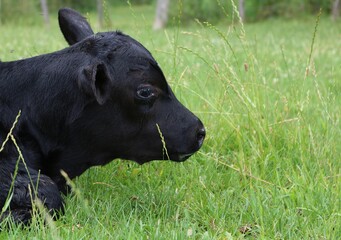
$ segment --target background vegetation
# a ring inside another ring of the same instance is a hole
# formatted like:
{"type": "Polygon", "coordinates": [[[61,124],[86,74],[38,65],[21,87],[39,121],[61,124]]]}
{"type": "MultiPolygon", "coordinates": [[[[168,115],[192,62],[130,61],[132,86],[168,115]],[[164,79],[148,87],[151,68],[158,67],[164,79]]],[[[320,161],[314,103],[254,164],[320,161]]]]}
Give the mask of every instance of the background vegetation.
{"type": "MultiPolygon", "coordinates": [[[[330,13],[334,0],[265,0],[259,1],[245,0],[245,10],[246,20],[250,22],[262,20],[275,17],[296,18],[317,13],[321,7],[324,13],[330,13]]],[[[232,10],[234,5],[238,6],[238,0],[170,0],[170,14],[173,19],[179,17],[179,8],[181,8],[181,19],[182,23],[190,21],[196,18],[202,21],[207,21],[214,23],[222,20],[233,21],[234,19],[232,10]]],[[[40,1],[36,0],[0,0],[0,23],[4,23],[10,21],[20,21],[31,24],[33,19],[30,16],[41,13],[40,1]]],[[[47,0],[47,4],[50,12],[56,12],[59,8],[67,6],[85,11],[93,11],[96,7],[96,0],[47,0]]],[[[132,5],[132,6],[147,5],[155,6],[156,0],[102,0],[103,5],[114,7],[132,5]]]]}
{"type": "MultiPolygon", "coordinates": [[[[263,0],[261,1],[245,0],[245,11],[246,21],[251,22],[264,20],[270,18],[278,17],[291,18],[301,18],[308,15],[315,14],[322,8],[324,12],[329,14],[331,10],[332,1],[320,0],[263,0]]],[[[238,0],[233,1],[229,0],[186,0],[178,1],[178,4],[171,4],[172,9],[170,14],[177,17],[179,5],[182,5],[182,22],[192,21],[195,17],[201,21],[208,21],[212,23],[215,23],[223,20],[231,22],[237,19],[235,15],[232,11],[234,7],[238,7],[238,0]]]]}
{"type": "MultiPolygon", "coordinates": [[[[123,30],[143,43],[155,56],[179,99],[202,119],[207,129],[207,137],[203,149],[184,163],[155,162],[141,166],[127,161],[116,160],[104,167],[93,168],[74,181],[75,194],[66,197],[66,212],[58,221],[45,223],[37,214],[31,227],[23,228],[13,226],[8,230],[0,232],[0,239],[236,239],[341,239],[341,211],[340,199],[341,191],[341,128],[340,124],[341,102],[341,55],[340,24],[333,22],[324,14],[316,25],[316,16],[297,20],[274,19],[245,25],[220,23],[214,26],[200,21],[183,27],[176,25],[165,30],[155,32],[151,30],[155,10],[153,6],[108,8],[114,27],[123,30]]],[[[57,50],[67,46],[58,28],[55,13],[51,18],[51,30],[43,30],[41,25],[26,26],[10,23],[1,26],[0,53],[2,61],[15,60],[57,50]]],[[[96,30],[108,30],[98,28],[95,13],[89,12],[87,16],[96,30]]],[[[41,16],[32,14],[25,20],[34,22],[41,16]]],[[[231,9],[227,9],[228,16],[236,13],[231,9]]]]}

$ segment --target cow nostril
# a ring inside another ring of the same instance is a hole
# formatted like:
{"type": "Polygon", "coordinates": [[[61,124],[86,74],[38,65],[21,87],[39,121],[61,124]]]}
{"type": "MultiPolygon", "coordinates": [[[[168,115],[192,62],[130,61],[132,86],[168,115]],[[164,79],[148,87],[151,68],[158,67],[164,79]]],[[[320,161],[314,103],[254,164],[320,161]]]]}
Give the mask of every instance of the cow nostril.
{"type": "Polygon", "coordinates": [[[197,138],[199,145],[200,146],[201,146],[203,142],[206,135],[206,132],[204,127],[203,127],[199,129],[197,133],[197,138]]]}

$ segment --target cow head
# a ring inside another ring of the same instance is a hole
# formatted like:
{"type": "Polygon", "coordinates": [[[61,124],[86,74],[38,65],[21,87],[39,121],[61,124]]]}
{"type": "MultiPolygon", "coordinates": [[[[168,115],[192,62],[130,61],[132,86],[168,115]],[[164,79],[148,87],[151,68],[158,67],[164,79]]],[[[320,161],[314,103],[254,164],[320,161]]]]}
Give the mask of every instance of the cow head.
{"type": "Polygon", "coordinates": [[[81,132],[82,137],[77,140],[87,142],[91,139],[93,149],[97,149],[103,153],[108,153],[108,157],[128,159],[133,160],[141,164],[153,160],[169,159],[175,161],[184,161],[202,146],[205,136],[205,130],[201,121],[178,101],[169,86],[160,68],[148,50],[142,46],[139,42],[120,32],[107,32],[94,34],[86,19],[73,10],[65,8],[59,11],[59,22],[61,30],[67,42],[71,45],[70,51],[81,51],[92,57],[87,65],[81,67],[77,81],[80,88],[92,101],[85,107],[77,124],[77,131],[81,132]]]}

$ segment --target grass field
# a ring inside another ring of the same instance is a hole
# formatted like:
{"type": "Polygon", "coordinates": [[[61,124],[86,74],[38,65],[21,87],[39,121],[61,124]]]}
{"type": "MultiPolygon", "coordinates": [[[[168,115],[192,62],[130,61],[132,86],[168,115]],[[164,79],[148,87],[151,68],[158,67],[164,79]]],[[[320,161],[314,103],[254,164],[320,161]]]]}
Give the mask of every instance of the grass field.
{"type": "MultiPolygon", "coordinates": [[[[0,239],[213,239],[341,239],[341,126],[340,122],[341,88],[341,22],[331,22],[329,18],[322,16],[317,27],[315,18],[309,17],[298,20],[274,20],[242,26],[223,24],[216,26],[200,23],[182,27],[174,27],[158,32],[151,31],[154,9],[149,7],[111,9],[113,28],[122,30],[142,42],[153,54],[161,66],[171,86],[180,100],[202,119],[207,129],[207,137],[203,149],[184,163],[155,162],[141,166],[128,161],[116,160],[104,167],[94,167],[74,181],[76,193],[66,198],[66,213],[57,221],[44,225],[42,220],[35,218],[30,228],[14,228],[0,232],[0,239]]],[[[55,22],[48,31],[41,26],[7,25],[1,26],[0,57],[2,61],[14,60],[64,48],[66,44],[55,22]]],[[[90,15],[91,22],[96,26],[95,15],[90,15]]]]}

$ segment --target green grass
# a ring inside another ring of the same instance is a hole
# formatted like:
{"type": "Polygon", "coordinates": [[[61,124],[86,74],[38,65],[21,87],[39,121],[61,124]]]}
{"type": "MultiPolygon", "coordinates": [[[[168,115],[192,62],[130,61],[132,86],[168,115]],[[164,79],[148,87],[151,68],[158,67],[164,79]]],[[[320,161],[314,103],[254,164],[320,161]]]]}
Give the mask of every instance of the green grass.
{"type": "MultiPolygon", "coordinates": [[[[180,100],[202,119],[207,129],[207,138],[201,151],[184,163],[156,162],[140,166],[132,162],[117,160],[106,166],[93,168],[74,181],[78,193],[66,198],[66,211],[60,220],[45,225],[36,217],[32,226],[24,229],[15,227],[0,233],[0,239],[235,239],[341,239],[341,181],[341,131],[340,120],[341,90],[341,57],[340,22],[334,23],[323,16],[318,25],[309,67],[307,65],[313,40],[316,18],[310,18],[289,21],[278,19],[244,26],[223,24],[215,27],[201,23],[194,23],[189,26],[171,28],[158,32],[151,31],[154,9],[147,7],[110,9],[113,27],[123,30],[143,43],[153,54],[163,69],[171,86],[180,100]]],[[[48,31],[39,26],[1,26],[2,31],[0,55],[2,61],[13,60],[53,51],[67,46],[54,23],[48,31]]],[[[96,26],[95,15],[90,15],[91,22],[96,26]]]]}

